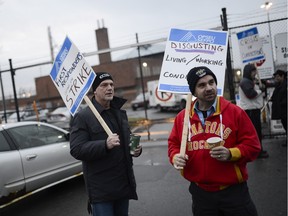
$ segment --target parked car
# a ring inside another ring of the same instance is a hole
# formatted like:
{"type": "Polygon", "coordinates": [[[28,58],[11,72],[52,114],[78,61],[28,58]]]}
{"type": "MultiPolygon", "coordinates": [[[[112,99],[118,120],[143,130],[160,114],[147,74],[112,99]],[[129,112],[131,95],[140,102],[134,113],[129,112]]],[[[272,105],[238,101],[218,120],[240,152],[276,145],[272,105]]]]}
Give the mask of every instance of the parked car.
{"type": "Polygon", "coordinates": [[[38,121],[39,118],[40,123],[41,122],[47,122],[47,113],[49,112],[48,109],[40,109],[42,110],[38,110],[38,118],[37,117],[36,112],[33,110],[29,110],[25,111],[25,114],[23,120],[26,121],[38,121]]]}
{"type": "Polygon", "coordinates": [[[145,92],[145,103],[144,100],[143,93],[138,94],[135,99],[131,101],[131,106],[133,111],[135,111],[139,108],[144,108],[146,106],[147,109],[149,106],[149,93],[147,92],[145,92]]]}
{"type": "Polygon", "coordinates": [[[82,163],[74,158],[70,155],[69,138],[69,132],[58,127],[42,122],[27,121],[27,122],[8,123],[0,125],[0,208],[4,206],[9,202],[14,199],[34,191],[40,188],[53,185],[58,182],[63,181],[82,174],[82,163]]]}
{"type": "MultiPolygon", "coordinates": [[[[47,122],[54,125],[64,129],[67,130],[69,130],[72,116],[69,111],[67,107],[58,107],[53,111],[49,113],[46,114],[47,118],[47,122]]],[[[81,111],[79,110],[83,109],[89,105],[86,104],[80,104],[76,112],[81,111]]]]}
{"type": "Polygon", "coordinates": [[[6,119],[12,114],[16,111],[14,110],[7,110],[3,111],[0,111],[0,119],[1,117],[0,121],[1,123],[1,119],[3,123],[5,120],[5,116],[6,118],[6,119]]]}
{"type": "Polygon", "coordinates": [[[49,113],[47,113],[47,122],[54,125],[64,129],[69,130],[70,128],[71,115],[67,107],[58,107],[53,111],[49,113]]]}
{"type": "MultiPolygon", "coordinates": [[[[47,109],[42,109],[44,110],[38,110],[38,119],[37,117],[36,112],[33,110],[29,110],[19,111],[20,122],[21,121],[38,121],[38,120],[42,122],[47,122],[47,118],[46,113],[47,115],[48,111],[47,109]]],[[[9,123],[17,122],[18,120],[17,116],[17,112],[15,112],[8,116],[7,121],[9,123]]]]}

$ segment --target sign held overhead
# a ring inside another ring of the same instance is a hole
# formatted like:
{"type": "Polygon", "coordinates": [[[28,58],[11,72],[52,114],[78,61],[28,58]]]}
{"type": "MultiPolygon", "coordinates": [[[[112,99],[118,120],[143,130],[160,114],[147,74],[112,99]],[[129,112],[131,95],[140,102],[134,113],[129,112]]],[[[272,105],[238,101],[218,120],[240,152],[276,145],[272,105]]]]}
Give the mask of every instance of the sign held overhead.
{"type": "Polygon", "coordinates": [[[61,96],[65,104],[73,116],[76,112],[84,97],[87,93],[91,87],[96,75],[90,65],[85,60],[83,55],[67,36],[62,47],[55,60],[51,71],[50,76],[61,96]]]}
{"type": "Polygon", "coordinates": [[[224,31],[204,30],[187,30],[171,28],[169,36],[167,40],[159,81],[159,91],[183,94],[189,94],[190,92],[187,82],[186,77],[189,71],[194,67],[201,66],[205,66],[211,69],[217,77],[218,83],[218,95],[223,95],[225,71],[226,64],[228,34],[224,31]]]}

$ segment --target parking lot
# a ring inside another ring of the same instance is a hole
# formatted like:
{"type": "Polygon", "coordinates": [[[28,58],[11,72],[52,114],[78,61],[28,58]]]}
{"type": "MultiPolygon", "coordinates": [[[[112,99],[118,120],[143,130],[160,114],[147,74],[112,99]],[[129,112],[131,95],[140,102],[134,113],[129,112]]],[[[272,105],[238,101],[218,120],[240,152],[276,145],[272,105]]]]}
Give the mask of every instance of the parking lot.
{"type": "MultiPolygon", "coordinates": [[[[141,134],[141,143],[143,147],[143,152],[141,157],[134,159],[134,167],[138,188],[139,201],[131,201],[130,208],[130,216],[154,216],[163,215],[167,216],[182,215],[191,215],[191,199],[188,189],[189,183],[169,164],[167,154],[167,138],[173,125],[173,121],[156,121],[149,129],[150,135],[150,139],[148,139],[147,127],[140,127],[136,128],[138,134],[141,134]]],[[[249,174],[249,178],[248,182],[251,195],[257,207],[260,216],[283,216],[287,215],[287,147],[282,146],[286,141],[286,137],[281,136],[279,137],[265,137],[263,140],[263,146],[269,152],[270,157],[266,159],[258,159],[253,162],[248,164],[249,174]]],[[[40,211],[42,216],[46,216],[67,214],[73,216],[78,216],[89,215],[86,211],[86,203],[87,197],[83,179],[80,177],[60,184],[35,194],[5,208],[0,210],[0,216],[16,215],[29,216],[38,215],[40,211]]],[[[148,117],[155,120],[164,119],[174,120],[175,112],[160,112],[150,108],[147,112],[148,117]]],[[[127,109],[129,117],[137,118],[141,118],[145,117],[144,110],[134,111],[127,109]]],[[[264,134],[267,130],[267,125],[264,124],[264,134]]]]}

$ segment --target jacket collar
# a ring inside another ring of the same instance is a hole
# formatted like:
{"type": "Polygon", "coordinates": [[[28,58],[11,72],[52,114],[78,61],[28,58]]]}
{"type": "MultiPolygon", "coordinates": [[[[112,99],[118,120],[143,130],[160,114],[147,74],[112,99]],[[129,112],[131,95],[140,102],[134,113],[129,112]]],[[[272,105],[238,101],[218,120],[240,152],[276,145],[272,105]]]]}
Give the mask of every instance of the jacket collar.
{"type": "MultiPolygon", "coordinates": [[[[221,104],[220,100],[221,102],[221,98],[222,97],[218,96],[216,98],[216,107],[215,111],[213,115],[219,115],[221,112],[221,104]]],[[[196,106],[197,102],[197,98],[196,101],[195,99],[191,106],[190,115],[191,118],[195,112],[195,110],[194,110],[196,106]]]]}

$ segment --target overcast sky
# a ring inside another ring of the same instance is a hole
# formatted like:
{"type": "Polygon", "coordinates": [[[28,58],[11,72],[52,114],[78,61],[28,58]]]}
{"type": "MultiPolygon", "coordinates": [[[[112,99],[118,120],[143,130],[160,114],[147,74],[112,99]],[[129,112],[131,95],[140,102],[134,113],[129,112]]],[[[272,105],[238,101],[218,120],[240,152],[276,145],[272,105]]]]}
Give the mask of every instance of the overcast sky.
{"type": "MultiPolygon", "coordinates": [[[[104,26],[108,29],[110,48],[135,43],[135,36],[137,32],[140,42],[167,37],[170,28],[174,27],[188,29],[206,29],[221,26],[220,17],[224,6],[227,10],[229,27],[260,21],[267,21],[266,11],[259,6],[266,2],[262,0],[202,0],[198,1],[186,0],[173,1],[167,0],[147,0],[143,1],[135,0],[65,0],[0,0],[0,70],[10,69],[8,58],[12,58],[13,68],[50,61],[51,60],[48,36],[48,26],[50,26],[55,52],[60,49],[67,34],[82,53],[97,51],[95,31],[98,27],[98,21],[104,21],[104,26]]],[[[17,91],[35,91],[34,78],[49,74],[53,65],[49,65],[16,71],[15,79],[17,91]]],[[[272,0],[273,4],[270,14],[270,19],[287,17],[287,0],[272,0]]],[[[5,72],[2,76],[5,95],[11,95],[13,91],[10,73],[5,72]]],[[[98,56],[86,60],[92,65],[97,62],[98,56]]]]}

